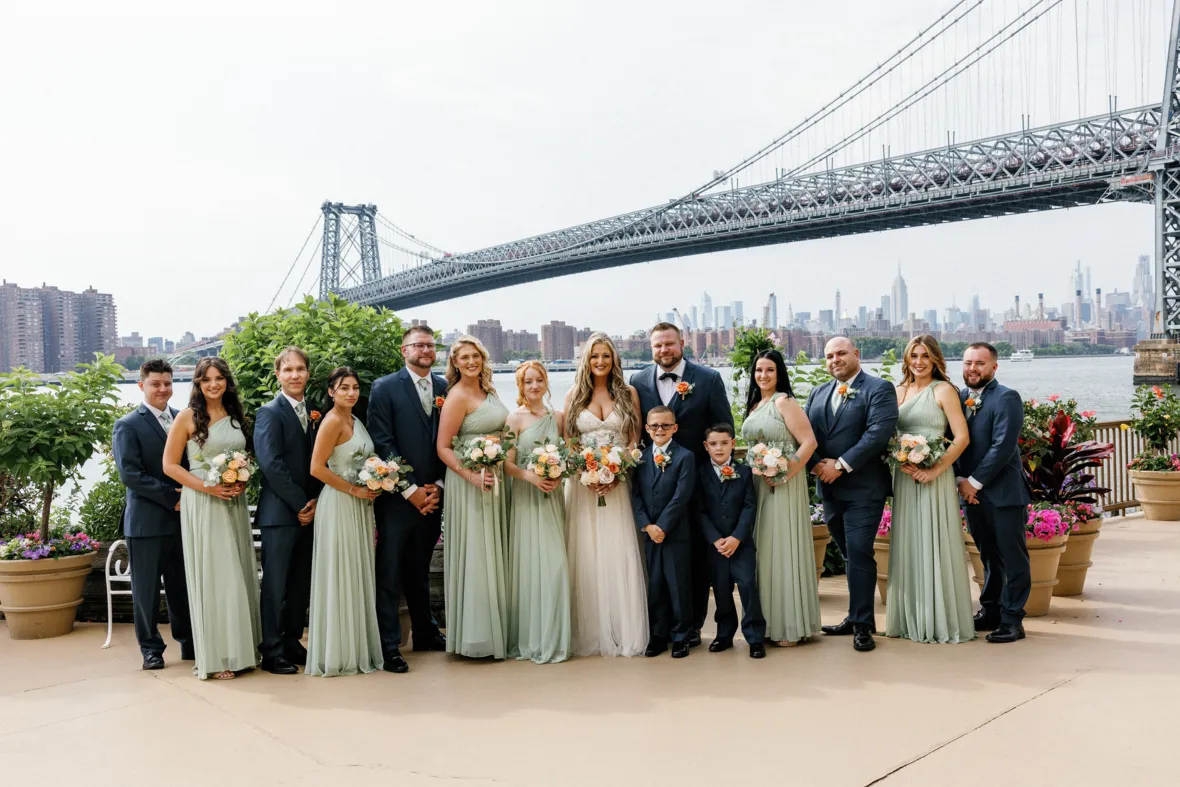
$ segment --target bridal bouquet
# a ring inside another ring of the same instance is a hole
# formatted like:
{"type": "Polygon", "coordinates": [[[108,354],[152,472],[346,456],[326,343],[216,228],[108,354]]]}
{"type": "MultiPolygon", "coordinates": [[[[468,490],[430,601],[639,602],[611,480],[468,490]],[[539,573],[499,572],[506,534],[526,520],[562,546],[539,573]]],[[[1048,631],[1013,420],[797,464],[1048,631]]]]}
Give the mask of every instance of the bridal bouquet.
{"type": "Polygon", "coordinates": [[[570,452],[566,446],[555,443],[543,444],[539,443],[532,449],[526,469],[541,478],[559,479],[567,475],[569,468],[569,460],[570,452]]]}
{"type": "Polygon", "coordinates": [[[203,480],[204,486],[209,487],[220,485],[231,485],[247,482],[252,476],[256,468],[254,461],[250,455],[240,450],[216,455],[208,461],[208,467],[203,480]]]}
{"type": "MultiPolygon", "coordinates": [[[[569,463],[573,472],[578,474],[580,483],[584,486],[606,485],[612,483],[616,478],[623,479],[634,468],[638,466],[642,453],[638,448],[629,448],[608,444],[601,444],[590,446],[579,446],[570,454],[569,463]]],[[[603,508],[606,504],[605,497],[599,495],[597,505],[603,508]]]]}
{"type": "MultiPolygon", "coordinates": [[[[760,442],[748,449],[745,460],[754,475],[764,477],[776,484],[782,483],[786,478],[789,472],[789,462],[798,461],[798,456],[794,452],[788,451],[786,445],[780,442],[760,442]]],[[[771,485],[771,492],[775,492],[775,486],[771,485]]]]}
{"type": "Polygon", "coordinates": [[[921,469],[927,469],[934,466],[945,453],[948,440],[944,436],[931,441],[923,435],[905,434],[898,433],[890,440],[885,459],[893,471],[902,466],[908,464],[921,469]]]}
{"type": "Polygon", "coordinates": [[[515,444],[515,436],[510,430],[500,433],[484,435],[463,439],[457,436],[452,441],[452,446],[463,468],[479,470],[481,474],[492,473],[495,482],[494,491],[499,495],[499,471],[507,457],[507,453],[515,444]]]}
{"type": "Polygon", "coordinates": [[[356,470],[345,479],[357,485],[365,486],[371,490],[381,490],[385,492],[401,491],[409,487],[407,477],[413,468],[399,457],[394,457],[384,460],[375,454],[365,455],[359,452],[353,456],[358,462],[356,470]]]}

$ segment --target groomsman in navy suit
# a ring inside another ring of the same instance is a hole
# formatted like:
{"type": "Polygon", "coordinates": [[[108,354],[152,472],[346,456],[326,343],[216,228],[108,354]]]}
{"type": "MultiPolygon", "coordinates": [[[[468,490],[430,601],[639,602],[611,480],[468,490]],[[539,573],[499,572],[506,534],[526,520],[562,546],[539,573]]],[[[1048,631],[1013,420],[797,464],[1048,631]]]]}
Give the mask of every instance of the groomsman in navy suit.
{"type": "Polygon", "coordinates": [[[971,442],[954,466],[960,495],[965,502],[968,527],[978,547],[985,570],[985,580],[980,596],[981,608],[975,617],[975,630],[992,632],[986,637],[989,642],[1008,643],[1024,638],[1024,607],[1031,589],[1031,578],[1025,531],[1029,495],[1024,478],[1018,443],[1023,424],[1023,403],[1019,393],[996,382],[997,352],[991,344],[980,342],[970,345],[964,353],[963,374],[966,385],[961,394],[971,442]]]}
{"type": "Polygon", "coordinates": [[[689,523],[689,511],[696,483],[695,461],[692,453],[671,440],[677,430],[676,415],[669,407],[657,406],[647,414],[646,429],[652,443],[644,449],[636,480],[631,486],[634,517],[643,541],[648,582],[649,643],[644,655],[648,657],[659,656],[672,642],[672,658],[683,658],[689,654],[689,640],[694,633],[689,578],[691,563],[692,528],[689,523]]]}
{"type": "Polygon", "coordinates": [[[314,440],[315,417],[304,395],[309,377],[309,359],[301,348],[287,346],[275,360],[274,366],[281,390],[274,400],[257,410],[253,441],[262,478],[255,522],[260,529],[262,549],[262,574],[260,601],[262,669],[277,674],[295,674],[306,661],[306,650],[301,642],[310,599],[315,507],[322,484],[310,475],[310,461],[314,440]]]}
{"type": "Polygon", "coordinates": [[[401,495],[383,495],[375,502],[378,540],[376,554],[377,618],[386,671],[405,674],[410,668],[399,650],[404,638],[398,613],[401,597],[404,593],[410,617],[414,651],[446,650],[446,642],[430,609],[429,567],[441,530],[441,510],[445,469],[437,454],[436,445],[441,399],[446,395],[446,379],[431,372],[436,356],[434,332],[428,326],[419,324],[405,331],[402,348],[405,366],[396,373],[382,377],[373,384],[368,405],[368,430],[380,457],[399,456],[414,469],[408,476],[409,486],[401,495]]]}
{"type": "Polygon", "coordinates": [[[877,582],[873,543],[887,497],[892,493],[891,473],[882,458],[896,429],[898,410],[895,389],[892,383],[861,370],[859,352],[849,339],[835,336],[825,347],[826,366],[834,379],[812,390],[805,407],[819,446],[807,464],[819,480],[826,522],[845,560],[850,600],[848,616],[838,625],[822,627],[826,635],[852,635],[855,650],[868,652],[875,647],[874,591],[877,582]]]}
{"type": "Polygon", "coordinates": [[[161,577],[164,584],[169,622],[173,638],[180,643],[182,660],[193,660],[194,654],[180,527],[180,489],[163,473],[162,460],[167,434],[178,411],[168,405],[173,390],[171,365],[161,359],[152,359],[141,365],[139,387],[145,396],[138,408],[117,421],[113,427],[112,450],[120,478],[126,488],[125,509],[123,526],[130,564],[134,627],[145,670],[163,669],[165,644],[159,632],[157,623],[161,577]]]}
{"type": "MultiPolygon", "coordinates": [[[[684,356],[684,340],[679,328],[671,323],[660,322],[651,329],[650,338],[654,365],[632,375],[630,382],[638,392],[642,417],[645,422],[650,411],[657,406],[669,406],[675,414],[678,428],[673,440],[692,454],[698,467],[708,461],[704,446],[706,428],[718,423],[734,424],[722,377],[714,370],[688,361],[684,356]]],[[[690,646],[700,645],[700,632],[708,611],[710,581],[707,563],[708,545],[704,543],[694,511],[689,518],[697,537],[689,538],[691,553],[691,593],[694,629],[689,639],[690,646]]]]}

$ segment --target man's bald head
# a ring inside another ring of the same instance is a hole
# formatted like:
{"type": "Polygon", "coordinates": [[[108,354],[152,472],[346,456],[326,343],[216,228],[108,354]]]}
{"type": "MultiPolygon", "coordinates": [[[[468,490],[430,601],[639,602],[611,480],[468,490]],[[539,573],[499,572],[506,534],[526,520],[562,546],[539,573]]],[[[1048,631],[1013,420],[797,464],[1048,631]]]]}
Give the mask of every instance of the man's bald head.
{"type": "Polygon", "coordinates": [[[842,382],[846,382],[856,376],[860,370],[859,351],[849,338],[841,336],[837,336],[829,340],[825,347],[825,357],[828,370],[835,378],[842,382]]]}

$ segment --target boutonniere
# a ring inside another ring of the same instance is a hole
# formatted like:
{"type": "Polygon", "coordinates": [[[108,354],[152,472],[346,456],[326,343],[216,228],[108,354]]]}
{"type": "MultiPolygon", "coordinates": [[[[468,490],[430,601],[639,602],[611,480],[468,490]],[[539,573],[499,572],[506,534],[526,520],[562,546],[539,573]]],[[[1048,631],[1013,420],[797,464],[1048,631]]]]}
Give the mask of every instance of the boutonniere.
{"type": "Polygon", "coordinates": [[[847,401],[850,401],[856,397],[859,393],[859,389],[852,387],[847,383],[843,383],[838,386],[837,391],[839,395],[847,401]]]}
{"type": "Polygon", "coordinates": [[[725,465],[720,468],[720,481],[723,483],[735,480],[738,478],[735,468],[731,465],[725,465]]]}
{"type": "Polygon", "coordinates": [[[317,410],[312,409],[309,414],[309,419],[313,424],[317,422],[322,418],[322,414],[317,410]]]}
{"type": "Polygon", "coordinates": [[[433,400],[433,405],[435,409],[441,409],[445,402],[445,395],[436,395],[433,400]]]}
{"type": "Polygon", "coordinates": [[[681,379],[676,385],[676,392],[680,397],[683,400],[692,394],[696,386],[681,379]]]}
{"type": "Polygon", "coordinates": [[[665,449],[663,453],[655,453],[654,451],[653,461],[657,469],[662,473],[665,471],[667,466],[670,461],[670,449],[665,449]]]}
{"type": "Polygon", "coordinates": [[[982,402],[982,396],[977,394],[972,394],[970,392],[964,402],[964,406],[967,411],[968,416],[974,415],[979,408],[982,402]]]}

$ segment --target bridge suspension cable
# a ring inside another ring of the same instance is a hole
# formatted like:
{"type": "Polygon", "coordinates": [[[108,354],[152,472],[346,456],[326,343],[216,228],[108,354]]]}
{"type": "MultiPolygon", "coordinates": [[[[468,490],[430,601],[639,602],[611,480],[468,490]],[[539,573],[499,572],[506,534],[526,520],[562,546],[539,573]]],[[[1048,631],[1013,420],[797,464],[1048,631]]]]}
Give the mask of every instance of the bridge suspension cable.
{"type": "MultiPolygon", "coordinates": [[[[300,260],[307,245],[319,226],[322,216],[318,213],[316,219],[312,227],[279,286],[267,307],[266,312],[270,311],[294,269],[300,260]]],[[[315,255],[313,251],[312,258],[313,260],[315,255]]]]}

